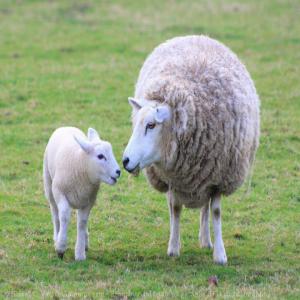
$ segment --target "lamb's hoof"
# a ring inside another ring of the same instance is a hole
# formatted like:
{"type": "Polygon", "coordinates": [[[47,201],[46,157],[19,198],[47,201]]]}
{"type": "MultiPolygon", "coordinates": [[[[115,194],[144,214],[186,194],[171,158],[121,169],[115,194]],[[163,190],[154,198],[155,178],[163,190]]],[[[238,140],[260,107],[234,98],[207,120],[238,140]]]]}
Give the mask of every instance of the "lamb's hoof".
{"type": "Polygon", "coordinates": [[[57,252],[58,258],[60,258],[62,260],[64,256],[64,252],[57,252]]]}
{"type": "Polygon", "coordinates": [[[170,247],[167,252],[167,255],[170,257],[179,257],[180,255],[180,250],[178,249],[173,249],[175,248],[170,249],[170,247]]]}

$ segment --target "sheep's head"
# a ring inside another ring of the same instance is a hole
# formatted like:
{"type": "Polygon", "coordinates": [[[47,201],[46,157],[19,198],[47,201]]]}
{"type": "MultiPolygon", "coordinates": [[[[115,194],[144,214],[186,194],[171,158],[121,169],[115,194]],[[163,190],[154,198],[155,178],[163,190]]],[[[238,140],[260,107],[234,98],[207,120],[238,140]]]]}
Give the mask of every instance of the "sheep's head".
{"type": "Polygon", "coordinates": [[[159,163],[161,160],[161,147],[162,131],[163,125],[171,119],[171,108],[166,104],[160,104],[154,101],[140,100],[129,98],[129,102],[134,110],[134,126],[132,135],[124,152],[123,157],[123,164],[125,169],[129,172],[134,174],[138,174],[138,171],[154,163],[159,163]]]}
{"type": "Polygon", "coordinates": [[[88,174],[91,181],[96,183],[100,181],[104,182],[110,185],[115,184],[121,172],[118,164],[113,153],[111,143],[101,140],[96,130],[92,128],[88,128],[88,140],[84,139],[78,136],[74,136],[75,141],[77,142],[86,155],[87,160],[86,162],[88,174]]]}

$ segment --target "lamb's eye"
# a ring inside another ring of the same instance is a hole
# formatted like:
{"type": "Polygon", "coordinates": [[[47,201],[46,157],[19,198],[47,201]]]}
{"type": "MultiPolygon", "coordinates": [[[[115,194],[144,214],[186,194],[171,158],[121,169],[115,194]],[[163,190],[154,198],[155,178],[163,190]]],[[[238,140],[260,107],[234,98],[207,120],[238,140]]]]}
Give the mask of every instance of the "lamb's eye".
{"type": "Polygon", "coordinates": [[[96,157],[98,157],[98,159],[103,160],[101,159],[106,159],[104,155],[102,154],[100,154],[96,157]]]}
{"type": "Polygon", "coordinates": [[[156,124],[154,123],[148,123],[146,127],[146,129],[151,129],[155,128],[156,124]]]}

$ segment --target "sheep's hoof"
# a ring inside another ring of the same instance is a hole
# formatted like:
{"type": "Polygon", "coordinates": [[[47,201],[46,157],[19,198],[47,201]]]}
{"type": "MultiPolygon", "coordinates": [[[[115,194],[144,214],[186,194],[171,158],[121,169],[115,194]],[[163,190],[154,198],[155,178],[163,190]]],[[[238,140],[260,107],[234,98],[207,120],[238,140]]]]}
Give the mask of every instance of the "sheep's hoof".
{"type": "Polygon", "coordinates": [[[77,255],[79,256],[75,256],[75,260],[78,261],[82,261],[86,260],[86,256],[84,255],[77,255]]]}
{"type": "Polygon", "coordinates": [[[214,260],[214,263],[220,265],[224,266],[227,265],[227,260],[214,260]]]}
{"type": "Polygon", "coordinates": [[[224,246],[222,245],[215,245],[213,255],[213,259],[216,264],[222,265],[226,265],[227,263],[227,258],[224,246]]]}
{"type": "Polygon", "coordinates": [[[64,252],[57,252],[58,257],[62,260],[64,256],[64,252]]]}
{"type": "Polygon", "coordinates": [[[212,243],[208,243],[200,242],[200,247],[203,248],[209,249],[213,249],[213,247],[212,243]]]}
{"type": "Polygon", "coordinates": [[[224,256],[216,257],[214,255],[214,259],[213,259],[215,264],[222,265],[223,265],[223,266],[227,264],[227,258],[225,254],[224,256]]]}

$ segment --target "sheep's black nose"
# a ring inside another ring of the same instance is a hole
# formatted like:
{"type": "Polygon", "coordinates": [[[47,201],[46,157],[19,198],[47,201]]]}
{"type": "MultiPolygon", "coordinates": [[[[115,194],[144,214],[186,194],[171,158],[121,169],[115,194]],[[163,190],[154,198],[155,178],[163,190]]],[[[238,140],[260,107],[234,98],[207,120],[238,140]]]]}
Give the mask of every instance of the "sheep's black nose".
{"type": "Polygon", "coordinates": [[[123,164],[124,168],[126,168],[126,166],[127,166],[129,162],[129,158],[127,156],[125,159],[124,157],[123,164]]]}
{"type": "Polygon", "coordinates": [[[116,174],[117,174],[119,178],[121,173],[121,172],[118,168],[118,170],[116,170],[116,174]]]}

